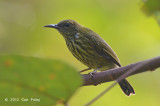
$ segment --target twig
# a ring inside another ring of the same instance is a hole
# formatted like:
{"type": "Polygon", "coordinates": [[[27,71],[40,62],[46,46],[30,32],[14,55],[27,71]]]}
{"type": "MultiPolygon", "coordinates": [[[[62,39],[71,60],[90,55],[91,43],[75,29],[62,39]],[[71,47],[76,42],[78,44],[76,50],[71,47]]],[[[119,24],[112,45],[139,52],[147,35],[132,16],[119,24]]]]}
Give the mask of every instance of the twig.
{"type": "Polygon", "coordinates": [[[86,68],[88,69],[81,70],[80,73],[90,70],[92,68],[86,68]]]}
{"type": "Polygon", "coordinates": [[[93,85],[97,85],[101,83],[112,81],[117,80],[118,77],[119,79],[119,77],[130,69],[131,69],[137,66],[137,65],[141,65],[145,63],[147,63],[141,67],[137,69],[132,73],[126,76],[126,77],[140,73],[145,72],[151,70],[149,71],[154,71],[156,69],[160,67],[160,56],[158,57],[157,57],[147,60],[139,62],[132,64],[126,66],[113,69],[107,70],[102,72],[98,72],[94,74],[94,80],[91,79],[89,74],[82,74],[83,80],[84,78],[84,82],[83,86],[93,85]],[[95,79],[96,81],[96,82],[94,81],[95,79]]]}
{"type": "Polygon", "coordinates": [[[111,85],[97,96],[86,104],[85,106],[90,106],[92,104],[101,97],[112,88],[118,83],[116,82],[111,85]]]}
{"type": "Polygon", "coordinates": [[[137,65],[126,72],[119,77],[116,82],[111,85],[97,96],[85,105],[86,106],[90,106],[92,104],[106,93],[112,88],[119,82],[125,78],[130,75],[137,70],[140,69],[145,66],[151,62],[153,61],[146,61],[140,64],[137,64],[137,65]]]}

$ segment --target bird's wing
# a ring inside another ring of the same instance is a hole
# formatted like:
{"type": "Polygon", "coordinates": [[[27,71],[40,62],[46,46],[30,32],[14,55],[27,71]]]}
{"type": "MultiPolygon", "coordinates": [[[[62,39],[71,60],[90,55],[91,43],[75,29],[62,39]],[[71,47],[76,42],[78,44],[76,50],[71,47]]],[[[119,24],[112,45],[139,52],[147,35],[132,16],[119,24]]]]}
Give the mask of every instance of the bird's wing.
{"type": "Polygon", "coordinates": [[[117,56],[110,46],[105,42],[107,41],[104,41],[98,34],[97,37],[96,35],[94,39],[96,40],[94,40],[95,46],[95,48],[98,54],[102,56],[108,60],[112,61],[114,63],[120,67],[121,67],[120,61],[119,60],[117,56]]]}
{"type": "Polygon", "coordinates": [[[82,35],[86,36],[84,37],[88,39],[88,44],[89,42],[91,46],[94,46],[95,50],[98,54],[102,56],[108,60],[112,61],[114,63],[120,67],[121,67],[120,62],[117,56],[110,46],[106,43],[107,42],[103,40],[98,34],[91,30],[87,28],[82,28],[84,29],[82,35]],[[93,43],[95,44],[92,44],[93,43]]]}
{"type": "Polygon", "coordinates": [[[121,65],[117,56],[114,51],[110,48],[110,51],[105,48],[103,48],[102,53],[101,55],[105,58],[111,61],[120,67],[121,67],[121,65]]]}

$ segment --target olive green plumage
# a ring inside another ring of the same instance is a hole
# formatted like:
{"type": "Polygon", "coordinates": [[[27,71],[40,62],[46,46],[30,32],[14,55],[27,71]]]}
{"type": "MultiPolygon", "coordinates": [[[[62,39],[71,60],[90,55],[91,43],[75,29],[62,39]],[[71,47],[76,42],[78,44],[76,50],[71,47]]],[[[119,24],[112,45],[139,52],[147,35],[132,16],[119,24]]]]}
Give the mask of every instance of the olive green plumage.
{"type": "MultiPolygon", "coordinates": [[[[90,68],[100,71],[102,71],[113,68],[117,67],[121,67],[120,62],[117,56],[113,50],[111,48],[98,34],[91,30],[87,28],[82,26],[75,21],[73,20],[67,19],[69,20],[64,20],[60,22],[57,24],[51,24],[44,27],[49,27],[57,29],[63,36],[66,42],[66,44],[68,48],[71,52],[75,58],[76,58],[84,64],[90,68]]],[[[134,91],[132,87],[128,82],[128,81],[124,79],[119,84],[125,94],[129,96],[132,92],[134,95],[134,91]]]]}

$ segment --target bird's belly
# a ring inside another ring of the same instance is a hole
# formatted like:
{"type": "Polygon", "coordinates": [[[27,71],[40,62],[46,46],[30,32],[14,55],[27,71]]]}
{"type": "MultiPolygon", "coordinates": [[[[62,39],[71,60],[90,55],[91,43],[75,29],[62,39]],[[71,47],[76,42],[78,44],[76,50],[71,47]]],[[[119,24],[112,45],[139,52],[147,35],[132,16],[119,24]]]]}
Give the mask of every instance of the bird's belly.
{"type": "Polygon", "coordinates": [[[82,52],[78,51],[80,52],[76,51],[73,51],[75,52],[72,52],[73,56],[77,59],[82,63],[87,66],[93,69],[95,69],[99,68],[100,71],[102,71],[112,68],[116,67],[115,66],[115,64],[111,63],[113,62],[108,61],[103,57],[96,53],[90,54],[88,54],[85,52],[80,51],[82,52]]]}
{"type": "Polygon", "coordinates": [[[77,58],[79,57],[74,56],[84,64],[89,67],[93,69],[95,69],[99,68],[99,71],[103,71],[109,69],[114,68],[117,66],[115,64],[111,62],[106,60],[105,58],[104,60],[104,57],[97,55],[99,56],[93,55],[91,56],[89,56],[84,59],[83,58],[79,59],[77,58]]]}
{"type": "Polygon", "coordinates": [[[99,68],[100,71],[102,71],[112,68],[116,67],[115,66],[113,63],[106,59],[102,56],[97,53],[94,48],[84,47],[86,46],[82,45],[80,46],[73,43],[68,43],[67,46],[70,51],[76,59],[77,59],[82,63],[90,68],[95,69],[99,68]]]}

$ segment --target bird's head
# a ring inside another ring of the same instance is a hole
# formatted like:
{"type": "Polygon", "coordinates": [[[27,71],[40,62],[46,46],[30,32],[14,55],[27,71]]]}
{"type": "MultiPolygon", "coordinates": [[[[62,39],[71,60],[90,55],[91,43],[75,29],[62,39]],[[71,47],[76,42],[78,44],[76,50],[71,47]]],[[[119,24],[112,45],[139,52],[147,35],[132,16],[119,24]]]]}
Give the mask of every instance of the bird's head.
{"type": "Polygon", "coordinates": [[[82,26],[75,21],[70,19],[66,20],[64,20],[60,22],[57,24],[52,24],[44,26],[44,27],[48,27],[57,29],[64,37],[67,37],[75,35],[79,30],[81,27],[82,26]]]}

